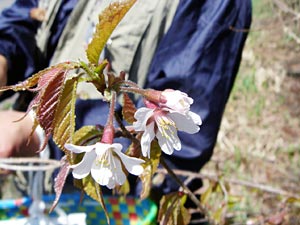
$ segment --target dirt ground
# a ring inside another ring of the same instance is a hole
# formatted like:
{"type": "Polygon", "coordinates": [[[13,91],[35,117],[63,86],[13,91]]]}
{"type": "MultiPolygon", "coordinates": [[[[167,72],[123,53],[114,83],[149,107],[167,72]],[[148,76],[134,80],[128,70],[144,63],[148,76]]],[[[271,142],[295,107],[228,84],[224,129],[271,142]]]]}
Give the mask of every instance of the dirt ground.
{"type": "MultiPolygon", "coordinates": [[[[300,75],[294,72],[300,72],[300,45],[285,32],[282,20],[282,16],[276,8],[267,0],[257,1],[253,0],[253,22],[245,48],[239,73],[225,112],[218,138],[218,142],[212,160],[204,167],[203,174],[221,174],[223,180],[229,180],[226,196],[234,197],[235,201],[226,211],[223,216],[227,224],[245,224],[249,225],[260,224],[300,224],[300,207],[299,202],[300,184],[300,75]],[[292,69],[294,74],[289,73],[292,69]]],[[[224,204],[224,200],[215,203],[224,204]]]]}

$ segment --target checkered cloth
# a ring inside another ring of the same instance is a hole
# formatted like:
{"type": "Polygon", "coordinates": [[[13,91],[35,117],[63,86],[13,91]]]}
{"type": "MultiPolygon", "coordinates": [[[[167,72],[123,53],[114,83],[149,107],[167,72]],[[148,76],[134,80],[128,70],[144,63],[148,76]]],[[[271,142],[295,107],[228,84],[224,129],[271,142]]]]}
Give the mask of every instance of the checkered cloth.
{"type": "MultiPolygon", "coordinates": [[[[153,202],[148,199],[142,200],[130,196],[124,197],[108,196],[104,196],[104,200],[110,219],[111,225],[152,225],[156,224],[157,207],[153,202]]],[[[64,210],[68,214],[82,212],[86,214],[86,225],[92,225],[97,224],[102,225],[106,225],[107,223],[104,211],[103,210],[99,203],[88,197],[84,197],[84,201],[80,202],[80,193],[75,195],[70,194],[62,195],[58,206],[64,210]]],[[[0,200],[0,220],[6,220],[25,217],[29,217],[28,209],[32,201],[28,197],[16,200],[0,200]]],[[[44,200],[47,204],[51,205],[54,199],[54,196],[44,196],[44,200]]],[[[55,213],[51,213],[50,216],[55,216],[55,213]]]]}

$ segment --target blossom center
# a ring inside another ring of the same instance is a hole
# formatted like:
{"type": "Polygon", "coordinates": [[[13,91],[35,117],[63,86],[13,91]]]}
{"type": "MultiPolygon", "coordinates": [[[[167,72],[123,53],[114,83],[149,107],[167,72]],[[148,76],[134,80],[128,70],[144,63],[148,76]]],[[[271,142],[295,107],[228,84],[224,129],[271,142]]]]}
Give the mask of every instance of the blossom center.
{"type": "Polygon", "coordinates": [[[177,130],[175,122],[164,116],[157,116],[156,118],[156,122],[159,128],[161,128],[160,131],[163,137],[169,139],[171,139],[172,136],[174,136],[174,129],[172,129],[172,127],[176,129],[177,130]]]}
{"type": "Polygon", "coordinates": [[[189,106],[189,105],[185,103],[187,102],[183,99],[181,99],[180,98],[179,103],[183,108],[187,108],[188,110],[189,106]]]}
{"type": "Polygon", "coordinates": [[[104,155],[97,156],[97,159],[96,157],[95,162],[96,166],[108,167],[110,165],[107,154],[102,154],[104,155]]]}

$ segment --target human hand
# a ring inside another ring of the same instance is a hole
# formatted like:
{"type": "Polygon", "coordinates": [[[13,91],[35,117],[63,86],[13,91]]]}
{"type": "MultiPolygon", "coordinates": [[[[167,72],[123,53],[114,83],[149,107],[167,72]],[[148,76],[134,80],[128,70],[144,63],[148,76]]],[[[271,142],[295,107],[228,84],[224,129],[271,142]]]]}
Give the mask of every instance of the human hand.
{"type": "Polygon", "coordinates": [[[6,111],[0,111],[0,129],[1,133],[0,138],[0,158],[15,157],[28,157],[35,156],[39,150],[40,142],[38,137],[36,133],[34,133],[31,138],[30,136],[33,124],[33,122],[29,115],[17,122],[16,121],[23,117],[26,113],[15,111],[10,110],[6,111]]]}
{"type": "MultiPolygon", "coordinates": [[[[7,83],[7,61],[5,57],[1,55],[0,56],[0,87],[6,85],[7,83]]],[[[0,94],[1,96],[1,92],[0,94]]]]}
{"type": "Polygon", "coordinates": [[[31,8],[30,14],[31,18],[36,20],[40,22],[44,21],[45,19],[46,14],[46,10],[42,8],[33,8],[32,10],[31,8]]]}

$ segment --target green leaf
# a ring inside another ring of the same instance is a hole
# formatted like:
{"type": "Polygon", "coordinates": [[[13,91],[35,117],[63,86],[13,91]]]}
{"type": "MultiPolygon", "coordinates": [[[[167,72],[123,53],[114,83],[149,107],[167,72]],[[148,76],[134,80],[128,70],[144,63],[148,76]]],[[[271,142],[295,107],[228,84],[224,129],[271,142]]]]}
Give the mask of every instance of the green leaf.
{"type": "Polygon", "coordinates": [[[103,127],[95,125],[91,125],[87,126],[84,126],[75,132],[74,136],[73,143],[77,145],[92,145],[99,141],[100,141],[103,131],[103,127]]]}
{"type": "Polygon", "coordinates": [[[157,141],[153,141],[151,145],[150,158],[143,158],[145,161],[144,165],[143,163],[144,171],[140,176],[140,178],[142,182],[142,188],[143,186],[141,193],[141,199],[147,198],[149,196],[152,185],[152,178],[157,169],[160,160],[161,152],[160,146],[158,145],[157,141]]]}
{"type": "Polygon", "coordinates": [[[222,224],[223,216],[224,212],[226,211],[226,207],[221,206],[221,207],[218,208],[212,215],[213,220],[217,223],[215,224],[222,224]]]}
{"type": "Polygon", "coordinates": [[[88,196],[99,202],[103,209],[105,213],[108,225],[110,222],[109,215],[104,202],[102,191],[100,185],[96,182],[94,180],[91,176],[92,175],[88,175],[87,177],[82,179],[82,185],[84,190],[88,196]]]}
{"type": "Polygon", "coordinates": [[[227,206],[228,209],[234,209],[235,206],[241,202],[242,198],[243,197],[231,195],[228,195],[227,206]]]}
{"type": "Polygon", "coordinates": [[[108,61],[107,60],[103,60],[100,64],[96,66],[92,64],[86,64],[85,62],[81,61],[80,64],[82,69],[87,73],[88,77],[86,77],[80,80],[80,81],[84,81],[92,83],[96,87],[99,92],[103,94],[106,87],[106,83],[104,74],[103,72],[108,63],[108,61]]]}
{"type": "Polygon", "coordinates": [[[170,193],[172,194],[164,195],[162,198],[160,202],[160,204],[158,216],[158,221],[161,221],[160,225],[161,224],[168,224],[168,221],[172,222],[171,212],[175,206],[176,198],[174,197],[174,193],[170,193]]]}
{"type": "Polygon", "coordinates": [[[210,183],[208,187],[202,195],[201,193],[201,203],[204,205],[207,203],[212,193],[213,189],[213,187],[211,183],[210,183]]]}
{"type": "Polygon", "coordinates": [[[125,1],[112,3],[100,14],[99,18],[99,22],[96,26],[96,30],[93,36],[93,38],[86,51],[89,62],[93,64],[98,65],[99,58],[102,51],[107,41],[115,28],[122,19],[124,16],[135,2],[137,0],[127,0],[125,1]]]}
{"type": "Polygon", "coordinates": [[[64,85],[60,94],[52,124],[53,128],[53,139],[60,149],[61,149],[69,156],[69,152],[64,147],[65,143],[73,143],[73,137],[75,130],[75,109],[76,95],[77,79],[72,79],[66,81],[64,85]]]}
{"type": "Polygon", "coordinates": [[[180,201],[180,206],[178,203],[178,210],[180,210],[178,214],[178,218],[176,224],[180,225],[181,224],[189,224],[190,220],[191,220],[191,216],[189,212],[184,206],[185,203],[187,199],[187,195],[182,195],[180,201]]]}
{"type": "Polygon", "coordinates": [[[82,179],[82,183],[83,183],[84,190],[90,197],[99,202],[100,202],[100,200],[98,194],[99,190],[96,189],[99,188],[95,186],[99,186],[94,180],[91,175],[88,175],[88,176],[82,179]]]}
{"type": "Polygon", "coordinates": [[[289,197],[284,201],[287,203],[300,203],[300,198],[294,197],[289,197]]]}
{"type": "Polygon", "coordinates": [[[185,195],[181,192],[177,192],[175,193],[171,193],[163,196],[160,202],[160,207],[158,217],[158,221],[162,221],[159,223],[162,225],[185,225],[189,223],[191,218],[190,214],[189,214],[187,209],[183,206],[186,200],[186,195],[185,195]]]}
{"type": "Polygon", "coordinates": [[[134,104],[130,98],[129,98],[128,94],[124,93],[123,94],[123,103],[122,114],[124,119],[130,124],[132,124],[135,120],[134,115],[136,111],[136,108],[134,104]]]}
{"type": "Polygon", "coordinates": [[[130,190],[130,185],[128,180],[127,178],[123,185],[119,186],[118,186],[115,188],[116,192],[120,195],[125,195],[129,194],[130,190]]]}
{"type": "Polygon", "coordinates": [[[109,225],[110,225],[110,219],[109,214],[106,207],[103,196],[102,192],[101,187],[98,183],[94,181],[95,186],[96,188],[96,192],[98,197],[98,201],[102,207],[104,211],[106,217],[107,223],[109,225]]]}

